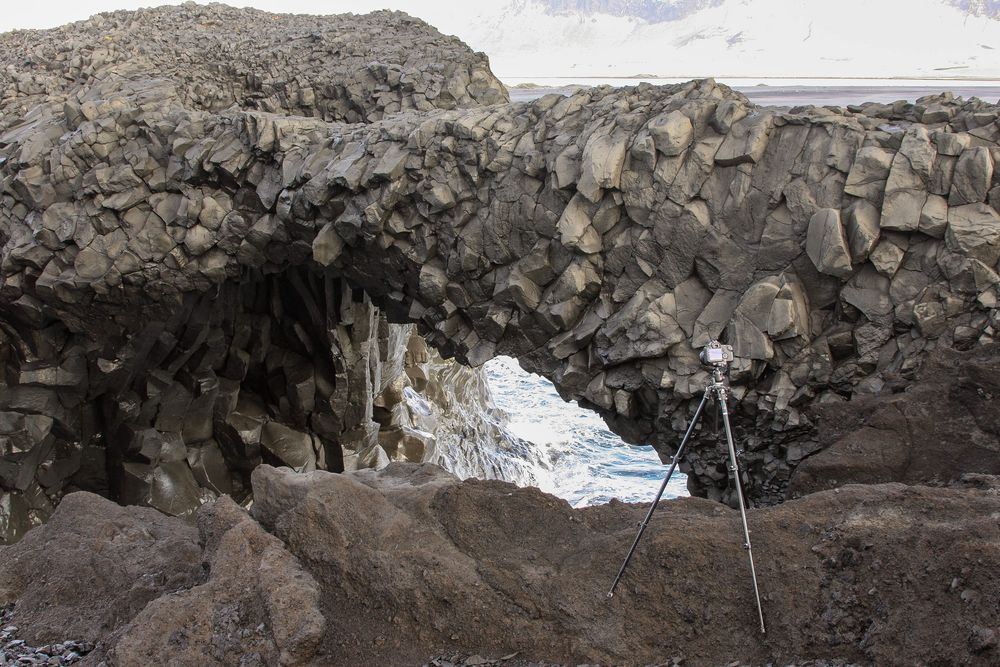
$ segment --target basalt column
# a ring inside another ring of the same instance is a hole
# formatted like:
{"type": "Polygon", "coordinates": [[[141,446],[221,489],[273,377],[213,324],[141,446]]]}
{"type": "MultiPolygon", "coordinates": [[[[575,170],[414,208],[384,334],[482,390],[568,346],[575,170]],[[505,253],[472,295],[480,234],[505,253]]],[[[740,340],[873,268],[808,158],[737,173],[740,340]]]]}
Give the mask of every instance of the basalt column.
{"type": "MultiPolygon", "coordinates": [[[[997,106],[943,95],[909,104],[783,109],[756,108],[741,95],[708,79],[666,87],[600,88],[510,105],[480,56],[399,14],[329,19],[316,38],[297,19],[275,20],[273,30],[296,36],[281,65],[293,76],[278,87],[247,54],[238,69],[214,68],[218,56],[182,38],[207,11],[228,33],[251,29],[244,11],[184,7],[136,14],[139,26],[152,16],[174,31],[191,67],[178,66],[172,50],[136,41],[121,14],[73,30],[120,29],[106,52],[88,51],[58,33],[37,35],[41,57],[10,69],[0,153],[0,270],[5,360],[3,489],[6,505],[45,497],[47,474],[78,449],[100,450],[122,470],[109,479],[114,490],[156,488],[156,465],[185,462],[194,481],[191,504],[218,458],[232,462],[230,484],[241,485],[258,452],[299,468],[342,465],[334,443],[372,437],[337,417],[338,407],[356,402],[364,374],[334,333],[343,325],[365,340],[369,302],[394,323],[413,323],[442,354],[475,367],[502,353],[552,380],[563,396],[600,412],[621,435],[670,455],[708,378],[696,351],[716,336],[734,344],[735,412],[750,497],[762,503],[781,500],[797,464],[823,447],[813,432],[811,406],[901,390],[934,348],[973,348],[995,339],[1000,255],[1000,127],[997,106]],[[393,46],[370,56],[402,65],[367,68],[372,77],[341,67],[346,33],[359,28],[417,35],[413,52],[393,46]],[[244,91],[217,105],[205,100],[206,70],[244,91]],[[378,112],[334,114],[345,90],[350,100],[380,100],[378,112]],[[314,69],[337,83],[301,92],[314,69]]],[[[685,465],[693,493],[728,500],[723,450],[702,433],[685,465]]],[[[963,446],[987,452],[992,444],[971,439],[963,446]]],[[[22,36],[3,43],[12,55],[22,36]]]]}

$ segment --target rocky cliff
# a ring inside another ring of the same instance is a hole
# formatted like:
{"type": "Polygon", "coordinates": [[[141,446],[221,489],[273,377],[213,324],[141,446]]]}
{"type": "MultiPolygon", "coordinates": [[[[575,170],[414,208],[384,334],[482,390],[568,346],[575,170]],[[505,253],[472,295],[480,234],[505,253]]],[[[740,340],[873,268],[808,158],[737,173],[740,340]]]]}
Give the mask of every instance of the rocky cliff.
{"type": "MultiPolygon", "coordinates": [[[[320,382],[329,404],[324,414],[327,445],[290,427],[288,405],[280,407],[278,395],[226,388],[225,371],[174,382],[176,368],[149,385],[148,369],[135,369],[141,377],[128,396],[159,394],[166,407],[140,419],[120,441],[100,424],[108,408],[95,405],[87,415],[73,414],[73,437],[54,435],[67,423],[49,408],[27,407],[5,415],[0,466],[0,541],[14,540],[48,516],[64,489],[86,489],[130,503],[148,504],[175,515],[189,515],[200,503],[221,493],[245,500],[249,492],[249,472],[265,457],[302,469],[383,466],[391,460],[441,460],[471,456],[462,450],[487,441],[498,447],[511,446],[511,439],[489,414],[489,395],[478,372],[441,359],[408,324],[390,323],[365,294],[336,280],[325,287],[336,303],[322,327],[331,349],[323,356],[320,382]],[[230,403],[230,433],[254,441],[249,449],[213,437],[216,401],[220,391],[230,403]],[[447,410],[456,399],[468,404],[464,411],[447,410]]],[[[10,65],[1,73],[0,128],[19,124],[32,108],[76,98],[82,88],[103,80],[144,80],[152,71],[169,77],[173,89],[190,109],[215,110],[238,107],[338,122],[370,121],[398,111],[473,106],[506,100],[506,92],[489,71],[485,58],[418,21],[397,13],[327,18],[286,16],[190,5],[178,9],[107,13],[82,23],[50,31],[9,33],[0,37],[0,59],[10,65]]],[[[302,347],[293,322],[280,333],[284,296],[278,283],[259,280],[257,286],[228,294],[243,304],[229,303],[244,316],[246,347],[253,332],[259,362],[270,355],[272,370],[314,385],[313,351],[302,347]]],[[[161,348],[186,320],[211,320],[226,299],[207,299],[166,326],[148,330],[161,348]]],[[[61,364],[59,380],[11,381],[16,385],[62,386],[63,396],[84,391],[86,368],[61,364]]],[[[4,360],[13,352],[7,335],[20,327],[12,310],[4,316],[4,360]]],[[[465,474],[498,474],[474,462],[460,469],[465,474]]],[[[189,212],[196,218],[216,201],[209,196],[189,212]]],[[[57,347],[67,344],[59,327],[49,330],[57,347]]],[[[3,242],[11,239],[8,223],[2,223],[3,242]]],[[[267,370],[256,381],[268,384],[267,370]]]]}
{"type": "MultiPolygon", "coordinates": [[[[1000,127],[997,106],[943,96],[910,104],[780,110],[755,107],[740,95],[707,79],[669,87],[599,88],[511,105],[481,56],[398,13],[308,21],[222,7],[186,7],[113,14],[51,32],[2,36],[5,57],[0,212],[3,393],[3,504],[22,524],[27,513],[42,517],[65,489],[100,487],[120,501],[152,503],[175,515],[193,511],[205,493],[243,488],[258,462],[341,471],[377,442],[398,453],[412,446],[402,429],[384,435],[371,425],[394,407],[375,403],[398,375],[366,367],[378,305],[390,322],[411,322],[442,355],[476,366],[501,353],[552,379],[562,394],[600,412],[618,433],[669,454],[707,380],[696,350],[717,335],[734,344],[737,423],[749,494],[762,502],[783,499],[795,466],[824,445],[812,428],[811,406],[897,391],[935,348],[972,348],[994,340],[1000,252],[1000,127]],[[275,58],[261,56],[259,35],[277,45],[275,58]]],[[[685,464],[695,494],[729,498],[721,450],[703,437],[685,464]]],[[[397,369],[403,330],[384,329],[379,358],[397,369]]],[[[982,439],[966,446],[996,452],[996,440],[982,439]]]]}

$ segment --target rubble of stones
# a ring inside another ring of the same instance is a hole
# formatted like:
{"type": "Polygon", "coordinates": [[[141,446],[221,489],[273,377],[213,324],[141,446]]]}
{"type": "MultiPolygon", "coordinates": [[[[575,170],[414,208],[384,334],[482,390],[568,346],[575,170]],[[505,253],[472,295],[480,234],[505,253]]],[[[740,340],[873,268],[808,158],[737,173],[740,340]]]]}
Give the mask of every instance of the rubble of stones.
{"type": "Polygon", "coordinates": [[[169,80],[187,108],[218,112],[233,107],[347,123],[370,122],[399,111],[462,108],[508,101],[506,91],[492,73],[485,55],[474,53],[456,37],[443,35],[431,26],[400,12],[381,11],[363,15],[316,16],[271,14],[217,4],[204,6],[191,3],[167,10],[163,8],[108,12],[84,21],[49,30],[20,30],[0,35],[0,129],[16,125],[35,105],[72,100],[82,87],[113,77],[169,80]]]}
{"type": "MultiPolygon", "coordinates": [[[[209,75],[221,89],[242,90],[257,74],[218,66],[219,56],[182,36],[203,28],[216,35],[250,24],[280,33],[301,20],[229,9],[186,7],[113,14],[33,38],[71,50],[26,64],[8,52],[6,108],[21,105],[0,139],[0,306],[3,312],[0,485],[3,529],[41,520],[67,488],[86,488],[184,515],[206,497],[246,488],[249,471],[261,461],[337,470],[378,440],[367,414],[358,417],[358,392],[378,397],[392,379],[363,369],[372,349],[373,302],[391,323],[411,322],[440,353],[475,367],[502,353],[552,380],[562,395],[600,412],[618,434],[670,454],[709,378],[696,352],[713,337],[734,344],[733,384],[748,496],[761,503],[782,500],[792,469],[817,449],[808,407],[890,390],[937,347],[969,348],[995,339],[1000,249],[1000,126],[997,105],[943,95],[908,104],[779,109],[757,108],[739,94],[709,79],[665,87],[599,88],[517,104],[488,104],[507,99],[496,79],[474,75],[484,58],[436,36],[427,26],[397,14],[327,18],[334,35],[388,31],[428,38],[383,54],[460,83],[461,91],[404,109],[413,77],[373,81],[377,101],[368,114],[307,110],[298,96],[234,97],[217,106],[196,97],[209,75]],[[147,50],[122,62],[149,24],[175,52],[147,50]],[[120,25],[100,54],[69,37],[120,25]]],[[[694,494],[730,500],[723,450],[707,434],[682,464],[694,494]]],[[[339,70],[337,50],[305,33],[282,58],[322,77],[339,70]]],[[[379,336],[380,359],[401,348],[379,336]]]]}
{"type": "Polygon", "coordinates": [[[95,647],[89,642],[72,640],[35,647],[29,646],[25,641],[17,639],[19,627],[8,624],[15,605],[9,604],[0,609],[0,667],[11,665],[44,667],[76,664],[95,647]]]}
{"type": "MultiPolygon", "coordinates": [[[[569,665],[518,659],[518,652],[495,658],[486,657],[476,654],[464,657],[460,654],[455,654],[433,658],[422,667],[488,667],[493,666],[516,667],[573,667],[569,665]]],[[[674,658],[648,667],[684,667],[683,658],[674,658]]],[[[596,664],[579,664],[574,667],[602,667],[596,664]]],[[[739,667],[738,662],[730,667],[739,667]]]]}

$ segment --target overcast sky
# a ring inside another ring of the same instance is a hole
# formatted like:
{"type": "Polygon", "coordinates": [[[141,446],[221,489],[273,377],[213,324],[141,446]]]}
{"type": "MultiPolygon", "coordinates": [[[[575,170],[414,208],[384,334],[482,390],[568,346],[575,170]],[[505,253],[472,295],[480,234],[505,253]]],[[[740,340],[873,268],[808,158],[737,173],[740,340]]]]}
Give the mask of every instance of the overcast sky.
{"type": "MultiPolygon", "coordinates": [[[[314,14],[361,13],[383,8],[400,9],[425,20],[445,33],[456,35],[476,50],[487,52],[494,72],[508,83],[545,77],[614,77],[650,75],[688,79],[700,76],[735,77],[939,78],[952,77],[996,82],[1000,76],[1000,20],[968,15],[955,8],[950,0],[729,0],[677,19],[654,24],[628,17],[556,15],[536,3],[519,3],[513,12],[511,0],[230,0],[227,4],[278,12],[314,14]]],[[[177,0],[1,0],[0,32],[21,28],[49,28],[84,19],[98,12],[181,3],[177,0]]]]}

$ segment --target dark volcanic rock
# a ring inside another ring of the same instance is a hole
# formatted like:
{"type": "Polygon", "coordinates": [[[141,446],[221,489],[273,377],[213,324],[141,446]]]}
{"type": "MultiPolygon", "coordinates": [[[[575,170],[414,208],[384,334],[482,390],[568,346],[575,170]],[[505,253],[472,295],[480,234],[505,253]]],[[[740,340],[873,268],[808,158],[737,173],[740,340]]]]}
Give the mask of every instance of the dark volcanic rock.
{"type": "Polygon", "coordinates": [[[155,599],[124,629],[97,648],[98,652],[108,651],[108,663],[115,665],[146,665],[158,663],[168,656],[170,661],[183,665],[290,665],[311,663],[315,657],[325,630],[325,621],[318,607],[319,590],[316,583],[278,539],[267,533],[228,497],[222,497],[199,513],[199,525],[203,548],[202,557],[207,573],[205,583],[155,599]]]}
{"type": "Polygon", "coordinates": [[[76,664],[94,648],[93,644],[85,641],[73,640],[58,641],[38,646],[32,646],[23,640],[17,638],[19,628],[11,623],[14,604],[0,606],[0,665],[44,665],[54,667],[76,664]]]}
{"type": "MultiPolygon", "coordinates": [[[[430,441],[413,442],[382,397],[400,375],[407,346],[389,322],[412,322],[443,355],[476,366],[501,353],[552,379],[563,396],[598,411],[625,438],[671,453],[708,378],[695,353],[713,336],[733,343],[736,432],[746,451],[744,484],[759,503],[780,500],[814,436],[809,407],[883,392],[893,376],[909,377],[933,349],[966,349],[995,340],[1000,236],[997,106],[942,96],[907,104],[780,110],[753,107],[743,96],[709,79],[666,87],[598,88],[509,105],[482,57],[403,14],[313,19],[187,5],[100,17],[56,31],[4,35],[4,127],[0,142],[0,359],[5,370],[0,403],[0,537],[10,541],[47,516],[62,493],[80,487],[184,516],[220,492],[246,498],[252,469],[262,461],[303,471],[383,464],[392,452],[428,451],[430,441]],[[260,64],[261,43],[278,45],[260,64]]],[[[693,492],[714,499],[733,500],[722,449],[701,432],[683,465],[693,492]]]]}
{"type": "MultiPolygon", "coordinates": [[[[697,497],[668,501],[658,510],[615,598],[605,594],[645,508],[618,503],[576,510],[550,495],[500,482],[460,481],[433,465],[393,464],[381,472],[299,474],[262,465],[254,474],[256,522],[224,498],[202,508],[199,518],[205,577],[184,591],[161,588],[161,596],[101,641],[89,660],[136,666],[171,658],[178,664],[251,664],[315,665],[422,664],[432,655],[516,656],[519,661],[629,665],[661,664],[682,655],[685,665],[756,664],[848,665],[853,664],[997,664],[997,600],[1000,595],[1000,541],[998,479],[983,475],[947,489],[900,485],[851,485],[749,513],[769,633],[759,634],[737,511],[697,497]]],[[[64,587],[42,587],[30,603],[19,601],[16,621],[36,639],[62,638],[67,611],[90,617],[120,584],[109,577],[89,582],[78,577],[80,562],[52,561],[45,575],[64,587]],[[71,582],[81,594],[65,595],[71,582]]],[[[74,501],[75,493],[57,510],[57,520],[0,552],[0,579],[44,542],[52,551],[106,548],[113,543],[128,563],[127,546],[145,545],[149,538],[137,532],[103,534],[104,544],[64,530],[69,519],[90,526],[107,505],[74,501]]],[[[135,522],[148,522],[149,509],[118,509],[135,522]]],[[[180,519],[160,518],[160,522],[181,528],[180,519]]]]}
{"type": "Polygon", "coordinates": [[[798,465],[791,479],[788,493],[794,496],[851,483],[875,483],[894,481],[909,483],[951,483],[971,469],[1000,476],[1000,416],[995,406],[1000,393],[1000,349],[994,344],[964,353],[944,349],[931,356],[913,382],[897,377],[893,388],[902,393],[858,398],[850,402],[816,407],[820,451],[798,465]]]}
{"type": "Polygon", "coordinates": [[[81,492],[68,496],[46,525],[32,531],[15,546],[0,547],[0,604],[16,602],[14,620],[20,628],[20,637],[34,644],[61,641],[69,637],[95,642],[127,624],[151,602],[166,594],[191,587],[204,577],[197,532],[193,527],[150,508],[125,508],[93,494],[81,492]]]}
{"type": "Polygon", "coordinates": [[[148,79],[151,75],[170,82],[187,108],[217,112],[235,106],[259,111],[345,122],[370,122],[399,111],[462,108],[509,101],[505,90],[489,69],[485,55],[474,53],[456,37],[446,36],[425,23],[400,12],[383,11],[365,15],[318,16],[274,14],[216,4],[205,6],[192,3],[176,7],[102,13],[89,20],[46,31],[20,30],[0,36],[0,62],[16,65],[0,72],[0,85],[4,89],[0,127],[8,127],[39,103],[68,100],[67,114],[90,114],[73,100],[79,89],[108,78],[148,79]]]}

